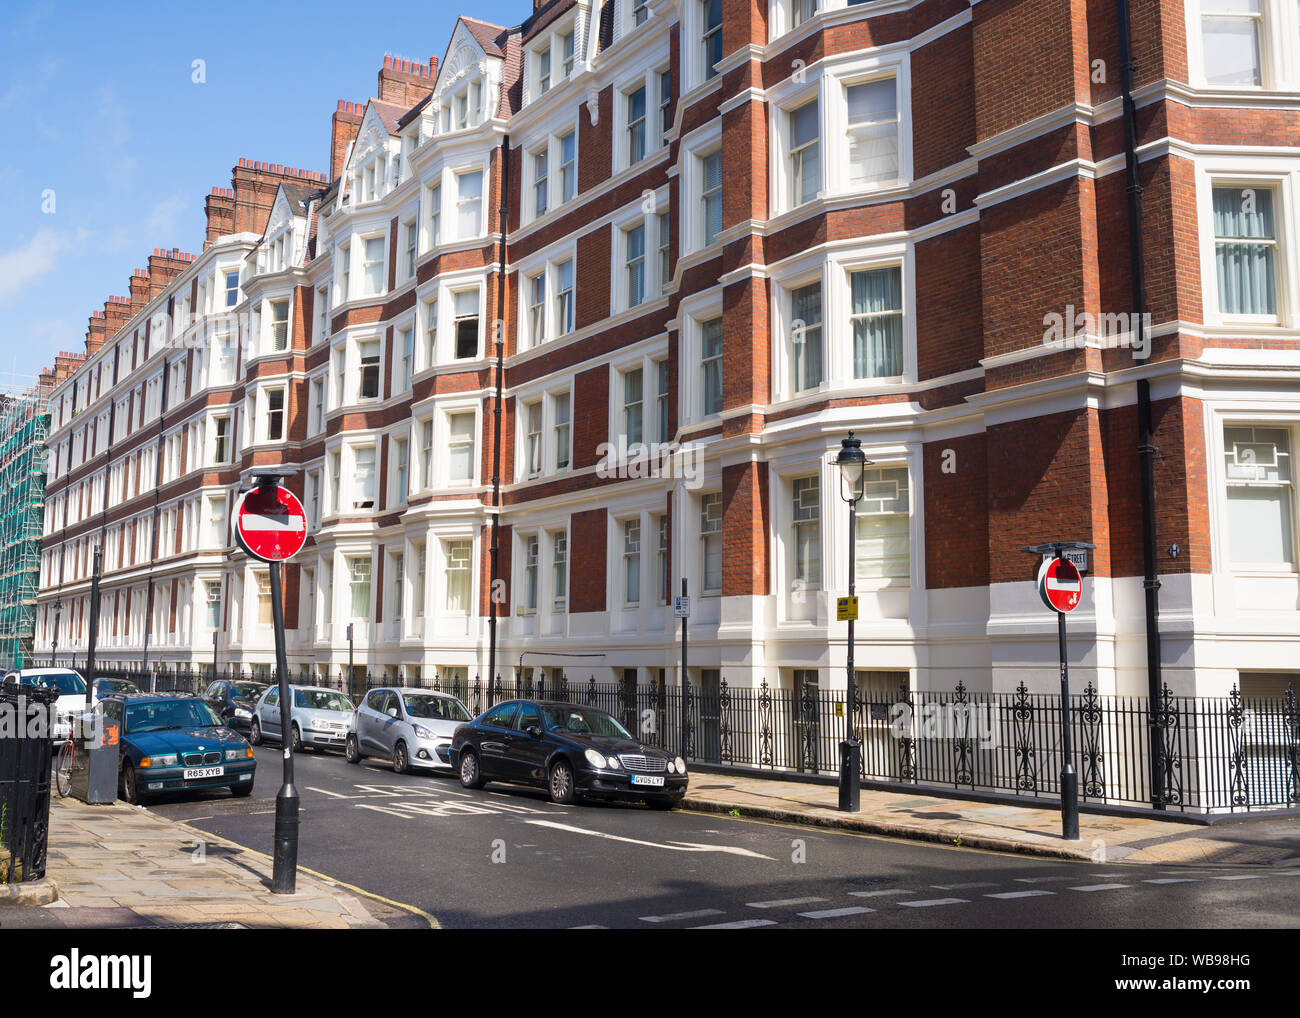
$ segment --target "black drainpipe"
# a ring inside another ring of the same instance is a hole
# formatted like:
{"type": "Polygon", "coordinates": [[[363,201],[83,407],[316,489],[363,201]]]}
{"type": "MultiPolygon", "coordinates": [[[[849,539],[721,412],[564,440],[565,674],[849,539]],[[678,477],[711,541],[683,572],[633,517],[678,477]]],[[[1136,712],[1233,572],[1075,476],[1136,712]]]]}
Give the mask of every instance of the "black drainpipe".
{"type": "MultiPolygon", "coordinates": [[[[1149,726],[1151,803],[1156,810],[1165,809],[1163,743],[1163,728],[1156,723],[1162,692],[1161,663],[1161,641],[1159,627],[1159,582],[1156,571],[1156,534],[1154,461],[1157,454],[1152,431],[1152,412],[1149,379],[1142,378],[1137,381],[1138,445],[1141,473],[1141,496],[1148,683],[1148,722],[1149,726]]],[[[1150,337],[1146,335],[1143,231],[1135,111],[1132,95],[1132,76],[1136,65],[1133,58],[1128,0],[1117,0],[1126,169],[1132,303],[1136,318],[1135,349],[1149,354],[1150,337]]],[[[1142,356],[1137,362],[1144,365],[1149,358],[1142,356]]]]}
{"type": "Polygon", "coordinates": [[[501,235],[499,250],[497,316],[491,333],[496,347],[496,391],[494,405],[494,434],[492,492],[493,514],[491,528],[490,563],[490,582],[488,595],[489,631],[488,690],[492,688],[496,673],[497,623],[497,605],[495,599],[499,574],[499,536],[501,449],[503,390],[504,329],[508,220],[509,160],[509,136],[504,134],[501,144],[501,186],[498,212],[501,235]]]}

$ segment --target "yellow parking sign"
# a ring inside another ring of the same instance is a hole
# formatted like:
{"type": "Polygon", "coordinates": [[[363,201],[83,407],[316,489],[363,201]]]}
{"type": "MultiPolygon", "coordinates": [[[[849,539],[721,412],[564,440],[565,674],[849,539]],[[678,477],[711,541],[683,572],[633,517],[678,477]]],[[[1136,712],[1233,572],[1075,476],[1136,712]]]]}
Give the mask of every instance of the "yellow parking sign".
{"type": "Polygon", "coordinates": [[[855,596],[837,598],[837,621],[856,621],[858,618],[858,597],[855,596]]]}

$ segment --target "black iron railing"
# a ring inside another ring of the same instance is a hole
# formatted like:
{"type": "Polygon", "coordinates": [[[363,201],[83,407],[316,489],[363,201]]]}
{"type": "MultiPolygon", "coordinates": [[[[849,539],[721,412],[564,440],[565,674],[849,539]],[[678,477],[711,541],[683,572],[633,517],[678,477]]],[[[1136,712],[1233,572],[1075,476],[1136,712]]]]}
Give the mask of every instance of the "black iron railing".
{"type": "MultiPolygon", "coordinates": [[[[566,700],[596,706],[614,715],[643,742],[680,754],[693,761],[773,772],[835,775],[847,710],[862,748],[862,778],[874,781],[1052,799],[1059,796],[1061,707],[1058,695],[1029,693],[1023,684],[1011,693],[973,693],[960,684],[951,691],[875,690],[846,704],[844,693],[805,686],[798,691],[762,683],[755,687],[730,687],[726,680],[689,687],[684,719],[680,686],[606,683],[526,671],[512,679],[405,677],[359,669],[355,672],[291,677],[293,681],[338,688],[357,702],[369,689],[398,684],[452,693],[475,715],[504,700],[520,697],[566,700]]],[[[1153,710],[1144,696],[1101,695],[1090,685],[1071,697],[1067,712],[1081,801],[1097,803],[1201,812],[1300,807],[1300,713],[1294,688],[1274,697],[1243,697],[1235,687],[1227,698],[1174,696],[1167,687],[1153,710]],[[1162,771],[1154,789],[1149,765],[1152,738],[1159,740],[1162,771]]],[[[144,689],[202,692],[216,679],[274,679],[273,671],[192,669],[139,671],[97,665],[99,678],[128,678],[144,689]]]]}
{"type": "Polygon", "coordinates": [[[52,706],[57,700],[57,692],[38,688],[5,684],[0,689],[0,710],[7,716],[3,722],[7,730],[0,738],[0,884],[22,882],[41,878],[45,874],[48,840],[52,754],[52,706]],[[45,718],[38,723],[33,716],[36,711],[44,712],[45,718]]]}

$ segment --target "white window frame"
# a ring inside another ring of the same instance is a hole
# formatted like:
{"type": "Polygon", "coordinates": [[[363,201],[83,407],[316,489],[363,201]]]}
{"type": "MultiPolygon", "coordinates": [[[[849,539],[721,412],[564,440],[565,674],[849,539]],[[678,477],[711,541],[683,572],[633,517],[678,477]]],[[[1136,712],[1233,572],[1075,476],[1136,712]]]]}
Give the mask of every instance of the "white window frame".
{"type": "Polygon", "coordinates": [[[1256,398],[1250,401],[1240,400],[1208,406],[1204,417],[1207,430],[1206,453],[1209,461],[1208,478],[1210,489],[1210,528],[1213,538],[1210,543],[1213,572],[1244,578],[1293,578],[1300,574],[1300,481],[1296,475],[1297,445],[1300,441],[1300,411],[1294,404],[1256,398]],[[1290,434],[1292,465],[1291,492],[1292,555],[1298,561],[1293,564],[1235,563],[1232,556],[1225,456],[1226,450],[1225,427],[1242,427],[1287,429],[1290,434]]]}

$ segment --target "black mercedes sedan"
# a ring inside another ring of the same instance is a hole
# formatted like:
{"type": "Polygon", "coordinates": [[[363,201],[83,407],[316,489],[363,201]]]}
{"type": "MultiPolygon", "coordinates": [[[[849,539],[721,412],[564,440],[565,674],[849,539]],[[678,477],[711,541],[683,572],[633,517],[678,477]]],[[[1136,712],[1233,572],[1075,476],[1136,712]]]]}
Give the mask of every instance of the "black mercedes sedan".
{"type": "Polygon", "coordinates": [[[685,761],[667,752],[641,744],[612,715],[592,707],[556,701],[511,700],[497,705],[457,730],[446,754],[464,787],[478,789],[490,780],[536,785],[547,789],[553,802],[564,804],[574,803],[578,797],[642,801],[657,809],[673,809],[685,794],[688,783],[685,761]]]}

